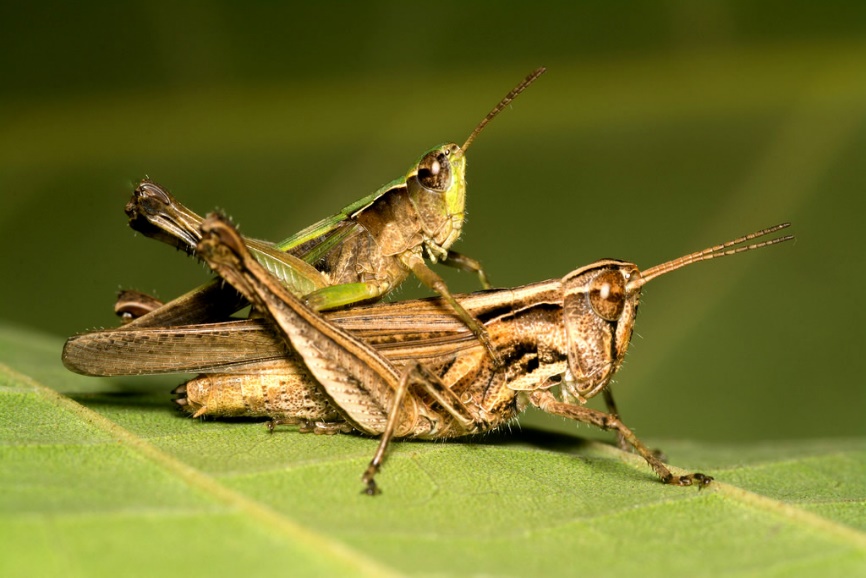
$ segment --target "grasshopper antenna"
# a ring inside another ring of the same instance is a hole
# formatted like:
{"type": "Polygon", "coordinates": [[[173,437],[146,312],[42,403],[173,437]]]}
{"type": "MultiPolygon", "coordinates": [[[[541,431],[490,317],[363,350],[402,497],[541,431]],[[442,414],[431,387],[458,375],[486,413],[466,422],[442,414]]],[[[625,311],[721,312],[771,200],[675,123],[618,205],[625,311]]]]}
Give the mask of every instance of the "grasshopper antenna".
{"type": "Polygon", "coordinates": [[[522,92],[547,70],[545,67],[539,67],[530,74],[504,97],[488,114],[477,126],[469,136],[461,148],[464,152],[468,148],[478,135],[492,119],[496,116],[518,96],[522,92]]]}
{"type": "Polygon", "coordinates": [[[627,283],[627,292],[630,293],[646,284],[652,279],[694,263],[736,254],[777,244],[794,239],[794,235],[787,235],[739,247],[737,245],[768,235],[790,226],[790,223],[783,223],[738,238],[652,267],[642,272],[639,277],[627,283]]]}

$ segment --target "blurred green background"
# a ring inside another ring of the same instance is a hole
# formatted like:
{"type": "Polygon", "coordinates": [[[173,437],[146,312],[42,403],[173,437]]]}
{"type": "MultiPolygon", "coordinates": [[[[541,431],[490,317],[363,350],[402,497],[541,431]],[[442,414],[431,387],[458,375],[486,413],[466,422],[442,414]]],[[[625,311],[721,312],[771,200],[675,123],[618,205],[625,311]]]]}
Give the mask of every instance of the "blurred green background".
{"type": "MultiPolygon", "coordinates": [[[[149,2],[4,4],[0,10],[0,253],[0,321],[62,337],[85,329],[116,324],[111,307],[118,288],[135,288],[171,298],[209,278],[192,259],[129,231],[123,209],[135,183],[147,174],[200,213],[222,207],[251,235],[277,241],[401,175],[423,151],[443,141],[462,141],[497,100],[533,68],[545,64],[549,71],[486,130],[469,153],[468,223],[457,249],[482,261],[496,286],[510,286],[556,277],[601,257],[618,257],[645,267],[777,222],[792,221],[797,242],[681,271],[647,286],[633,344],[615,389],[625,420],[643,436],[719,441],[862,435],[866,429],[866,396],[859,358],[866,353],[863,240],[866,134],[866,2],[788,2],[528,3],[519,7],[490,2],[385,3],[149,2]]],[[[456,291],[477,289],[475,278],[445,271],[456,291]]],[[[410,280],[396,298],[428,295],[410,280]]],[[[545,424],[574,432],[575,426],[555,419],[545,424]]]]}

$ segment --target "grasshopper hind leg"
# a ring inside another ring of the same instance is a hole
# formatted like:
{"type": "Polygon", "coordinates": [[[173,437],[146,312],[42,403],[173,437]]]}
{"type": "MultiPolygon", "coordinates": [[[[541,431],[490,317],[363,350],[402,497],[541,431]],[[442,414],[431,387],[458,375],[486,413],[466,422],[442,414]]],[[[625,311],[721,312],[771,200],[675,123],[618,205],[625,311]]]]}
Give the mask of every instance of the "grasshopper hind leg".
{"type": "Polygon", "coordinates": [[[375,481],[375,476],[379,471],[384,460],[386,450],[395,433],[401,408],[409,386],[409,378],[415,368],[409,368],[403,375],[392,400],[386,424],[375,453],[368,466],[362,476],[362,481],[366,486],[362,493],[373,497],[381,493],[375,481]]]}
{"type": "MultiPolygon", "coordinates": [[[[483,428],[476,414],[460,400],[448,386],[443,383],[441,379],[422,364],[416,361],[404,369],[398,386],[391,401],[386,424],[376,451],[362,477],[362,481],[366,486],[362,493],[372,496],[382,493],[375,481],[375,476],[380,470],[385,457],[387,448],[401,425],[400,420],[403,403],[411,388],[420,390],[434,400],[439,407],[439,420],[443,428],[452,427],[461,434],[474,433],[483,428]]],[[[429,430],[427,435],[437,433],[429,430]]]]}

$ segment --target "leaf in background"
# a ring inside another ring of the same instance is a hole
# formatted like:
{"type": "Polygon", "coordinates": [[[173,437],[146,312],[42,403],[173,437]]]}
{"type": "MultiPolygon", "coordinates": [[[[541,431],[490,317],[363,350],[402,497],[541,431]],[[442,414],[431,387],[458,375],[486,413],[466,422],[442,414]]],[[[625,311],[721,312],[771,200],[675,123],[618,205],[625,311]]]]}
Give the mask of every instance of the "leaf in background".
{"type": "Polygon", "coordinates": [[[866,573],[866,440],[823,440],[724,446],[664,442],[672,463],[712,473],[720,481],[708,490],[666,487],[656,482],[642,461],[611,446],[570,435],[518,429],[461,443],[404,442],[395,445],[381,477],[384,494],[374,499],[361,495],[360,475],[376,445],[374,440],[349,435],[327,436],[302,435],[287,427],[270,436],[261,423],[194,421],[175,413],[165,392],[180,379],[89,379],[64,372],[59,361],[60,341],[5,326],[0,333],[0,421],[0,575],[235,575],[239,574],[513,576],[542,574],[675,576],[682,575],[808,575],[866,573]]]}

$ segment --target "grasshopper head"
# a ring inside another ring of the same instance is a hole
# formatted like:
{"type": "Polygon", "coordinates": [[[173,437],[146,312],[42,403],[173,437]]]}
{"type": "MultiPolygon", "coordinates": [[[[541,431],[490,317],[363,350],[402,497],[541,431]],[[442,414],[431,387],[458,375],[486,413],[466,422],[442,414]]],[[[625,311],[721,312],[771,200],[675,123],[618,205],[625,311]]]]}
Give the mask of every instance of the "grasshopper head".
{"type": "Polygon", "coordinates": [[[453,142],[441,145],[427,152],[408,175],[406,179],[412,201],[419,215],[425,236],[425,243],[433,260],[446,257],[448,248],[460,237],[464,216],[466,186],[465,179],[466,159],[465,152],[490,121],[495,117],[544,72],[544,67],[535,70],[505,96],[475,128],[461,147],[453,142]]]}
{"type": "Polygon", "coordinates": [[[466,158],[461,147],[453,143],[448,143],[436,147],[427,152],[409,174],[406,179],[411,198],[419,216],[425,233],[432,242],[446,251],[460,236],[464,215],[466,185],[465,180],[466,158]]]}
{"type": "Polygon", "coordinates": [[[570,377],[565,380],[563,386],[569,394],[581,401],[594,396],[604,388],[621,364],[630,341],[642,287],[653,279],[691,264],[778,244],[795,238],[788,235],[746,245],[741,244],[789,227],[789,223],[783,223],[640,271],[635,264],[614,260],[603,260],[572,272],[563,279],[563,312],[567,338],[567,352],[570,377]]]}
{"type": "Polygon", "coordinates": [[[563,311],[567,340],[567,354],[570,377],[564,381],[564,386],[570,395],[579,399],[587,399],[601,391],[621,364],[630,341],[640,296],[640,286],[630,288],[629,282],[640,274],[636,265],[619,260],[602,260],[572,272],[563,279],[563,311]]]}

